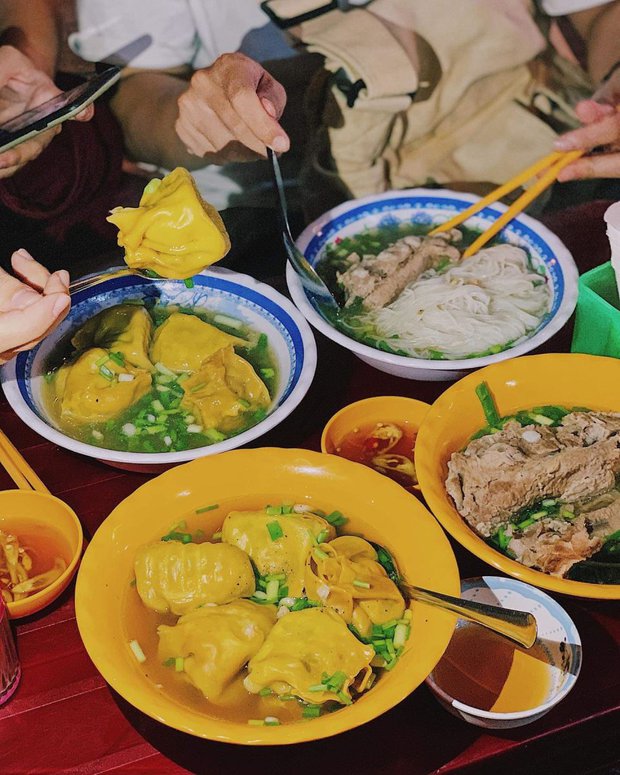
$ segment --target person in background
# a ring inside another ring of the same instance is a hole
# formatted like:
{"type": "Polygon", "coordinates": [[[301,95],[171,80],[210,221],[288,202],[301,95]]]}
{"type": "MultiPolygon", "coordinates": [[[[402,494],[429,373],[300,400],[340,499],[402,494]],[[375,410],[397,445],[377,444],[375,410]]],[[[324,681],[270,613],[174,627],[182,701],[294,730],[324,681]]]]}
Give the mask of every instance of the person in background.
{"type": "Polygon", "coordinates": [[[591,151],[595,148],[601,148],[603,152],[586,156],[563,169],[559,177],[560,181],[594,178],[620,178],[620,2],[602,2],[595,0],[546,0],[545,8],[549,14],[568,14],[571,22],[585,44],[586,60],[585,64],[593,82],[597,87],[591,99],[580,102],[575,109],[583,127],[563,135],[554,143],[558,150],[567,151],[580,149],[591,151]]]}
{"type": "Polygon", "coordinates": [[[33,347],[59,324],[69,312],[70,307],[69,284],[69,273],[65,270],[60,270],[51,274],[45,267],[33,259],[27,251],[20,249],[13,254],[11,260],[14,276],[0,268],[0,364],[5,363],[18,353],[33,347]]]}

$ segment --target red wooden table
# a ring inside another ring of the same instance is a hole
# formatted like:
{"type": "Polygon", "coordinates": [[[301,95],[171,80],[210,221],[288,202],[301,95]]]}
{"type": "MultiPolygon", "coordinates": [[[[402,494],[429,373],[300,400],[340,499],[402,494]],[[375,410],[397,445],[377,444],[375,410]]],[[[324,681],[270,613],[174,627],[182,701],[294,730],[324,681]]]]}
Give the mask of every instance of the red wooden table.
{"type": "MultiPolygon", "coordinates": [[[[370,724],[334,738],[294,747],[253,749],[202,741],[169,729],[136,711],[104,683],[84,650],[76,627],[72,585],[55,605],[16,625],[23,675],[21,683],[12,700],[0,709],[0,773],[23,775],[30,773],[207,773],[211,775],[236,775],[245,771],[258,775],[297,772],[408,775],[432,773],[561,773],[609,772],[613,762],[620,760],[617,731],[620,718],[620,626],[616,604],[566,598],[559,599],[579,627],[584,649],[583,670],[571,695],[541,720],[521,729],[489,734],[444,712],[424,685],[397,707],[370,724]]],[[[88,539],[116,504],[147,480],[149,476],[119,471],[61,449],[35,435],[15,416],[2,397],[0,401],[0,424],[53,492],[78,512],[88,539]]],[[[278,429],[260,440],[260,445],[317,447],[321,428],[332,412],[349,401],[371,395],[398,394],[432,401],[446,385],[403,381],[371,369],[322,338],[319,342],[319,368],[313,386],[301,406],[278,429]]],[[[567,215],[553,223],[584,269],[606,259],[600,223],[602,208],[594,209],[593,230],[567,215]]],[[[462,577],[495,572],[459,547],[454,546],[462,577]]],[[[567,329],[546,346],[547,351],[566,350],[571,336],[567,329]]],[[[4,472],[0,472],[0,490],[14,486],[4,472]]]]}

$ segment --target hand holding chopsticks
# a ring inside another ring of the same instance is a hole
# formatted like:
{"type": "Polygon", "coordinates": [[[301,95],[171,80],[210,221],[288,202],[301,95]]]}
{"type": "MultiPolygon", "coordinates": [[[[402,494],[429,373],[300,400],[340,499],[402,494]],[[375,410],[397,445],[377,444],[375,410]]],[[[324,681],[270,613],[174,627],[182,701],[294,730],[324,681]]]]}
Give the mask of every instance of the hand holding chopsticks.
{"type": "Polygon", "coordinates": [[[500,186],[465,210],[446,222],[438,225],[430,233],[431,235],[446,231],[459,225],[488,205],[494,203],[540,173],[544,172],[532,186],[528,189],[486,230],[463,253],[462,258],[469,257],[478,251],[508,223],[520,213],[537,197],[556,180],[558,175],[563,168],[582,155],[584,151],[578,150],[570,152],[553,152],[524,170],[506,183],[500,186]]]}

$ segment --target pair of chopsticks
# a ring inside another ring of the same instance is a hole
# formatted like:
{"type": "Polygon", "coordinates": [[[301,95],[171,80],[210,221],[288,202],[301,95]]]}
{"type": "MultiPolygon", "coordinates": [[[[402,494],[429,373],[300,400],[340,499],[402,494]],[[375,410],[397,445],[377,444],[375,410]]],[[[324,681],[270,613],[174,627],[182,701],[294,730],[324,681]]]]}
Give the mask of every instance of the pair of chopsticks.
{"type": "Polygon", "coordinates": [[[0,430],[0,462],[19,489],[26,490],[35,490],[40,492],[49,493],[50,491],[15,447],[3,431],[0,430]]]}
{"type": "Polygon", "coordinates": [[[577,150],[568,152],[553,152],[524,170],[506,183],[500,186],[465,210],[445,223],[440,224],[431,231],[430,235],[446,231],[459,225],[488,205],[496,202],[502,197],[529,181],[533,177],[543,172],[535,183],[522,194],[507,210],[464,251],[462,258],[469,257],[479,250],[507,224],[520,213],[536,198],[556,180],[558,175],[563,168],[584,154],[584,150],[577,150]]]}

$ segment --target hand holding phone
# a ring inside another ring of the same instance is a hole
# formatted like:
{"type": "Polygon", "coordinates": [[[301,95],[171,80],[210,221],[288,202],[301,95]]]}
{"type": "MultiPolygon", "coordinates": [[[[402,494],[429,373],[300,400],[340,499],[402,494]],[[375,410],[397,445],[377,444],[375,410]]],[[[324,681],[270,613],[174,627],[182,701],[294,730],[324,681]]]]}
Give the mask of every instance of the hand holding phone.
{"type": "MultiPolygon", "coordinates": [[[[19,122],[21,116],[52,100],[61,99],[63,94],[55,85],[47,74],[35,67],[29,58],[11,46],[0,46],[0,125],[19,122]]],[[[11,176],[27,163],[38,156],[60,130],[60,126],[53,126],[46,130],[34,133],[29,137],[20,136],[24,138],[20,143],[8,143],[0,140],[0,179],[11,176]]],[[[88,107],[75,116],[79,120],[89,120],[92,116],[94,108],[88,107]]]]}

